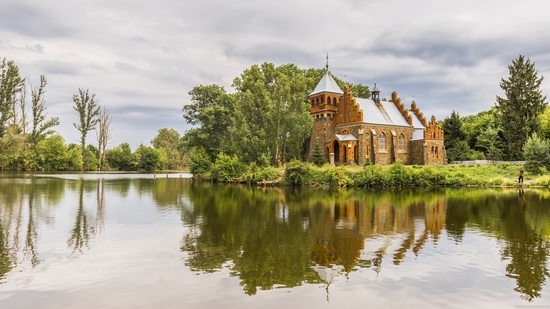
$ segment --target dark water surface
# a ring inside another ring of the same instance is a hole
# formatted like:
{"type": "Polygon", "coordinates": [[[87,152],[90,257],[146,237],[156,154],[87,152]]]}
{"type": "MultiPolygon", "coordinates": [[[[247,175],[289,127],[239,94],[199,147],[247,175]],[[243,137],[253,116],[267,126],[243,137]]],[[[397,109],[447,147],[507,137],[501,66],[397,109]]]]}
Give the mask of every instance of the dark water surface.
{"type": "Polygon", "coordinates": [[[183,175],[108,175],[0,175],[0,308],[313,308],[318,307],[361,308],[550,308],[549,270],[550,238],[550,192],[546,190],[493,189],[401,190],[327,190],[247,187],[194,182],[183,175]]]}

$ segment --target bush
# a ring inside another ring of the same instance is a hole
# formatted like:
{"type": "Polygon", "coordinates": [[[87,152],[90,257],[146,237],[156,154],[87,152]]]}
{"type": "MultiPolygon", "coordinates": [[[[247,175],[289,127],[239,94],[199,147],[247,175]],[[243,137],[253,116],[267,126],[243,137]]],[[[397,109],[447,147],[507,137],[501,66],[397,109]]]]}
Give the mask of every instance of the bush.
{"type": "Polygon", "coordinates": [[[222,182],[234,182],[245,170],[244,166],[237,157],[236,155],[232,156],[232,157],[223,153],[219,153],[212,169],[212,178],[217,181],[222,182]]]}
{"type": "Polygon", "coordinates": [[[284,183],[291,185],[302,186],[308,184],[310,179],[310,169],[309,165],[298,160],[293,160],[286,164],[285,170],[284,183]]]}
{"type": "Polygon", "coordinates": [[[323,152],[323,151],[318,143],[316,143],[312,153],[312,161],[315,165],[320,166],[321,166],[327,162],[327,161],[323,152]]]}
{"type": "Polygon", "coordinates": [[[414,184],[413,179],[413,174],[412,170],[408,167],[404,166],[402,161],[398,161],[391,166],[389,170],[390,177],[390,181],[393,186],[409,186],[414,184]]]}
{"type": "Polygon", "coordinates": [[[541,174],[542,172],[541,168],[544,167],[550,168],[550,144],[548,140],[541,138],[534,132],[533,135],[528,139],[523,147],[523,153],[526,160],[525,169],[528,172],[535,174],[541,174]]]}
{"type": "Polygon", "coordinates": [[[188,163],[190,171],[193,175],[203,175],[207,173],[211,170],[212,163],[209,156],[206,152],[204,148],[200,147],[201,148],[195,148],[190,152],[189,157],[188,163]]]}

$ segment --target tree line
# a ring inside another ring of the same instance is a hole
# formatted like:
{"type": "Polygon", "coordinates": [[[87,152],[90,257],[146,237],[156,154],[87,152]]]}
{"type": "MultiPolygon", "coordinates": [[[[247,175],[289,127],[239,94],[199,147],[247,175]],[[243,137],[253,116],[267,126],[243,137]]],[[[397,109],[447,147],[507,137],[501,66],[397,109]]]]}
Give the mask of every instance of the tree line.
{"type": "Polygon", "coordinates": [[[55,132],[55,127],[60,123],[58,117],[49,117],[45,99],[47,80],[42,74],[37,85],[32,85],[31,81],[21,76],[19,68],[15,63],[4,58],[0,63],[0,170],[21,171],[73,171],[122,170],[183,169],[181,146],[181,135],[174,129],[161,129],[151,142],[153,146],[139,145],[135,151],[131,150],[129,144],[125,143],[111,149],[106,148],[111,137],[111,126],[112,117],[106,107],[98,104],[95,94],[86,89],[79,89],[77,94],[73,95],[73,108],[79,116],[74,126],[80,133],[80,144],[67,144],[62,136],[55,132]],[[94,130],[96,134],[96,144],[89,143],[89,135],[94,130]]]}
{"type": "MultiPolygon", "coordinates": [[[[262,167],[273,166],[296,160],[305,161],[313,124],[309,111],[308,97],[324,73],[323,69],[303,69],[293,64],[276,66],[272,63],[255,64],[245,70],[233,80],[231,92],[216,84],[195,86],[189,93],[190,101],[182,107],[183,118],[193,127],[181,135],[175,129],[161,128],[151,142],[151,146],[139,145],[134,152],[126,142],[108,150],[107,146],[111,136],[110,126],[112,118],[107,109],[98,105],[95,95],[85,88],[73,95],[74,110],[79,114],[79,121],[73,124],[81,136],[79,144],[68,144],[54,129],[59,123],[58,117],[48,117],[45,99],[47,80],[41,75],[39,85],[34,86],[22,76],[14,62],[3,59],[0,68],[0,169],[20,171],[59,170],[145,170],[190,168],[192,172],[212,170],[218,160],[223,161],[219,165],[232,171],[251,164],[262,167]],[[96,132],[97,143],[89,143],[89,134],[92,130],[96,132]]],[[[520,55],[509,67],[509,76],[500,80],[504,96],[497,96],[495,106],[476,115],[460,116],[457,110],[440,122],[445,134],[445,144],[449,161],[458,161],[478,159],[501,160],[527,160],[529,169],[541,172],[543,167],[550,168],[550,110],[540,88],[543,78],[529,59],[520,55]]],[[[357,97],[370,97],[370,88],[361,84],[346,83],[335,77],[336,82],[342,89],[346,84],[357,97]]]]}
{"type": "Polygon", "coordinates": [[[481,160],[500,160],[517,161],[526,160],[526,168],[533,172],[541,173],[543,167],[550,170],[550,108],[540,88],[543,78],[537,71],[534,63],[529,59],[521,55],[508,66],[510,76],[501,79],[500,86],[503,91],[504,96],[497,96],[495,105],[491,108],[473,115],[460,116],[458,111],[454,111],[440,123],[445,134],[445,143],[448,161],[481,160]]]}
{"type": "MultiPolygon", "coordinates": [[[[191,170],[200,172],[206,170],[218,160],[237,160],[244,164],[254,164],[260,166],[271,166],[285,163],[294,160],[305,160],[314,122],[309,113],[310,105],[307,97],[314,89],[324,72],[323,69],[303,69],[293,64],[288,64],[277,66],[272,63],[263,63],[246,69],[234,79],[232,86],[235,92],[229,93],[220,85],[199,85],[190,90],[191,102],[183,107],[183,118],[195,127],[183,135],[184,147],[190,151],[189,164],[191,170]]],[[[370,94],[368,86],[346,83],[355,95],[367,98],[370,94]]],[[[344,81],[334,78],[340,87],[344,88],[344,81]]]]}

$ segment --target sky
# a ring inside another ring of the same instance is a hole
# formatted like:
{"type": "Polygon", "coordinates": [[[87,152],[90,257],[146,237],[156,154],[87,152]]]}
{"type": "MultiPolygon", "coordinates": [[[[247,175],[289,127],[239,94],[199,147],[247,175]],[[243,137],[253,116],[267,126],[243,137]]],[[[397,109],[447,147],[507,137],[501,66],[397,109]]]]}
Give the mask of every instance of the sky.
{"type": "MultiPolygon", "coordinates": [[[[182,118],[182,106],[190,103],[189,90],[198,85],[218,84],[233,93],[232,80],[250,66],[268,61],[277,65],[292,63],[302,68],[324,68],[328,52],[331,73],[345,81],[373,86],[375,80],[383,98],[395,90],[408,108],[413,99],[427,117],[435,115],[438,120],[446,118],[456,109],[462,117],[494,107],[496,95],[503,96],[499,80],[508,76],[508,65],[521,54],[534,62],[539,74],[550,78],[550,2],[546,0],[509,1],[483,0],[444,1],[440,0],[399,1],[395,0],[280,0],[276,1],[168,0],[145,1],[99,0],[1,0],[0,5],[0,59],[13,60],[32,85],[38,85],[40,74],[48,79],[45,97],[48,115],[59,117],[61,124],[55,129],[69,143],[78,143],[80,133],[72,126],[79,118],[73,107],[73,95],[87,88],[112,115],[110,148],[128,141],[133,149],[142,143],[148,146],[160,128],[174,128],[182,134],[192,127],[182,118]]],[[[546,78],[540,88],[545,96],[550,92],[550,81],[546,78]]],[[[95,133],[89,133],[88,143],[95,144],[95,133]]]]}

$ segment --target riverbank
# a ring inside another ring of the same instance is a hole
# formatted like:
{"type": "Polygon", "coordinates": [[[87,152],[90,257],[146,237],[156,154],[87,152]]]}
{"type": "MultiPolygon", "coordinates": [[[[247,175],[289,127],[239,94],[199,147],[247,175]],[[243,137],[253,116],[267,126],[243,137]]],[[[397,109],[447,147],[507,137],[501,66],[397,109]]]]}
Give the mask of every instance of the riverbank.
{"type": "Polygon", "coordinates": [[[517,179],[520,166],[506,163],[491,165],[477,165],[455,164],[432,166],[404,165],[398,162],[392,165],[367,165],[363,167],[355,165],[333,167],[328,164],[320,167],[305,162],[293,161],[286,164],[285,168],[261,167],[255,167],[250,168],[242,167],[232,173],[209,172],[202,175],[194,175],[195,178],[218,182],[239,183],[249,183],[261,185],[278,186],[338,187],[465,187],[469,186],[486,187],[548,187],[550,183],[550,176],[546,173],[539,175],[524,173],[524,184],[518,184],[517,179]]]}

